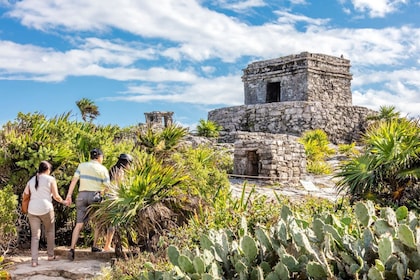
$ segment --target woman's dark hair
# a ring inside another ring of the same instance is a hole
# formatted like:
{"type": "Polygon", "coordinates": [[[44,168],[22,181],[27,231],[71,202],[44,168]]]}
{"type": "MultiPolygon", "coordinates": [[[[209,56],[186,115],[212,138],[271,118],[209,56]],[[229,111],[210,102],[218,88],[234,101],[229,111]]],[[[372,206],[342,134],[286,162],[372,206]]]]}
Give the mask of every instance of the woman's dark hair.
{"type": "Polygon", "coordinates": [[[38,171],[35,177],[35,189],[37,189],[39,184],[38,182],[39,182],[38,178],[39,174],[41,174],[48,170],[50,170],[52,169],[52,165],[47,161],[41,161],[40,165],[39,163],[38,171]]]}
{"type": "Polygon", "coordinates": [[[132,164],[133,159],[131,155],[125,154],[121,154],[118,159],[117,163],[115,165],[110,168],[109,172],[110,180],[113,180],[113,178],[116,172],[120,169],[126,169],[131,162],[132,164]]]}
{"type": "Polygon", "coordinates": [[[103,156],[103,152],[98,148],[96,148],[90,151],[90,158],[92,159],[96,159],[100,157],[101,156],[103,156]]]}

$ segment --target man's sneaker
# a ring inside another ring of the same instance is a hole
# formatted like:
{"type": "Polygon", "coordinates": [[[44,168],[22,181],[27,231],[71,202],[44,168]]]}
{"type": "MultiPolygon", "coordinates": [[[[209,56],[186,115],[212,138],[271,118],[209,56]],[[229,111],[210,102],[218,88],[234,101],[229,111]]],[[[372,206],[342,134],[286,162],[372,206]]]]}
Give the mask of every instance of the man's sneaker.
{"type": "Polygon", "coordinates": [[[92,246],[91,251],[92,252],[102,252],[102,249],[92,246]]]}
{"type": "Polygon", "coordinates": [[[75,256],[75,252],[74,249],[70,249],[68,253],[68,258],[70,261],[74,261],[75,256]]]}

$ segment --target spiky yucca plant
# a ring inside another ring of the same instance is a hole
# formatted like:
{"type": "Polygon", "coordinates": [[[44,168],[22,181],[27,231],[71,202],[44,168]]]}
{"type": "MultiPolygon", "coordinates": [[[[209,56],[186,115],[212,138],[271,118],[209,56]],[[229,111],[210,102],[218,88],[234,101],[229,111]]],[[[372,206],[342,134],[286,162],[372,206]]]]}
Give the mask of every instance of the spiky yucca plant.
{"type": "Polygon", "coordinates": [[[139,146],[147,152],[157,154],[164,152],[169,151],[175,148],[179,144],[181,139],[187,135],[188,131],[187,129],[178,125],[173,124],[164,128],[161,130],[157,130],[150,126],[148,126],[138,132],[138,141],[137,145],[139,146]]]}
{"type": "Polygon", "coordinates": [[[157,241],[156,238],[169,229],[183,222],[182,219],[184,214],[188,216],[187,209],[194,209],[194,207],[184,207],[193,203],[195,199],[188,199],[186,194],[180,192],[177,186],[185,181],[188,177],[183,175],[183,170],[177,166],[165,166],[151,154],[143,153],[138,156],[127,175],[127,178],[121,184],[111,186],[104,201],[93,206],[92,221],[105,231],[108,226],[113,226],[117,228],[118,236],[127,235],[130,245],[137,246],[151,250],[157,241]]]}

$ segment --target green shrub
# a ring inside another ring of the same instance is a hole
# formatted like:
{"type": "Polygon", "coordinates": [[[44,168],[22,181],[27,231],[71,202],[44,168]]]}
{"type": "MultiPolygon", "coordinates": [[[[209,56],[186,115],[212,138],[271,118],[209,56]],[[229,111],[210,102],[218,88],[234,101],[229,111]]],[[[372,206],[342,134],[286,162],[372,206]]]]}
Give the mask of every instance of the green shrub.
{"type": "Polygon", "coordinates": [[[309,173],[320,174],[330,174],[332,171],[332,167],[324,160],[329,156],[335,154],[335,150],[330,147],[327,134],[319,128],[315,130],[307,131],[299,138],[299,143],[303,144],[307,158],[307,170],[309,173]]]}
{"type": "Polygon", "coordinates": [[[12,242],[16,241],[17,237],[17,232],[15,224],[18,216],[17,213],[17,206],[18,204],[16,195],[14,195],[12,186],[8,185],[1,189],[0,190],[0,237],[1,235],[0,244],[0,255],[3,255],[7,253],[12,242]]]}
{"type": "Polygon", "coordinates": [[[197,132],[198,136],[211,137],[218,137],[219,135],[219,133],[222,128],[221,126],[214,122],[213,121],[200,119],[199,122],[199,124],[197,126],[197,132]]]}
{"type": "Polygon", "coordinates": [[[308,161],[307,164],[306,168],[309,173],[316,174],[316,175],[331,174],[332,172],[332,166],[326,162],[324,161],[308,161]]]}
{"type": "MultiPolygon", "coordinates": [[[[50,118],[39,113],[27,114],[19,113],[16,119],[5,124],[0,131],[2,149],[0,149],[0,176],[4,185],[0,185],[0,189],[7,184],[12,185],[14,194],[20,195],[29,179],[35,174],[39,164],[42,160],[47,160],[52,163],[53,167],[52,175],[56,178],[59,192],[63,197],[67,194],[67,189],[78,163],[88,160],[89,152],[92,148],[99,147],[105,152],[104,166],[109,167],[115,163],[118,155],[123,152],[130,152],[134,146],[134,139],[123,138],[123,131],[117,126],[97,126],[91,123],[72,121],[69,113],[50,118]]],[[[71,226],[75,221],[75,208],[66,207],[60,204],[56,204],[56,228],[71,230],[71,226]]],[[[58,238],[56,243],[62,245],[63,240],[58,238]]],[[[61,236],[62,232],[59,232],[57,236],[61,236]]],[[[64,244],[68,244],[66,239],[64,244]]]]}
{"type": "Polygon", "coordinates": [[[383,205],[396,204],[409,206],[411,202],[417,202],[417,206],[420,199],[419,183],[420,173],[420,126],[417,120],[409,120],[401,118],[390,118],[389,120],[376,122],[369,127],[363,138],[365,145],[364,153],[360,155],[342,163],[340,167],[340,171],[334,176],[339,178],[338,185],[338,190],[349,195],[354,201],[360,198],[375,197],[377,202],[383,205]]]}
{"type": "Polygon", "coordinates": [[[354,142],[350,144],[339,144],[338,147],[338,151],[342,154],[343,154],[348,157],[353,156],[359,155],[360,153],[360,152],[356,147],[356,143],[354,142]]]}

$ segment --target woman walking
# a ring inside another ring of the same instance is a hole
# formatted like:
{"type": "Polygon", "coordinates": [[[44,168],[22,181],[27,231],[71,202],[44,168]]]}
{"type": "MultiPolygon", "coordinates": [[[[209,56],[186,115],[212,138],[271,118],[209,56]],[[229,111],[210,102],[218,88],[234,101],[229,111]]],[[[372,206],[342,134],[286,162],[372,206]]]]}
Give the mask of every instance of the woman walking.
{"type": "Polygon", "coordinates": [[[53,166],[47,161],[43,161],[39,164],[38,173],[28,181],[23,193],[30,194],[30,198],[28,208],[28,218],[31,230],[31,244],[32,266],[35,267],[38,265],[38,258],[39,242],[41,234],[41,223],[44,225],[46,233],[47,243],[47,248],[48,260],[50,261],[55,259],[54,251],[55,243],[55,217],[54,208],[52,202],[52,196],[57,202],[62,203],[64,201],[58,192],[57,185],[55,178],[50,175],[53,166]]]}
{"type": "MultiPolygon", "coordinates": [[[[118,186],[120,184],[124,182],[125,178],[125,171],[129,168],[131,163],[133,162],[133,158],[131,155],[127,154],[120,154],[118,158],[118,160],[116,164],[110,168],[109,173],[111,183],[118,186]]],[[[109,229],[108,227],[106,239],[104,247],[104,251],[114,251],[114,250],[111,246],[113,237],[115,233],[115,229],[114,227],[110,227],[109,229]]]]}

